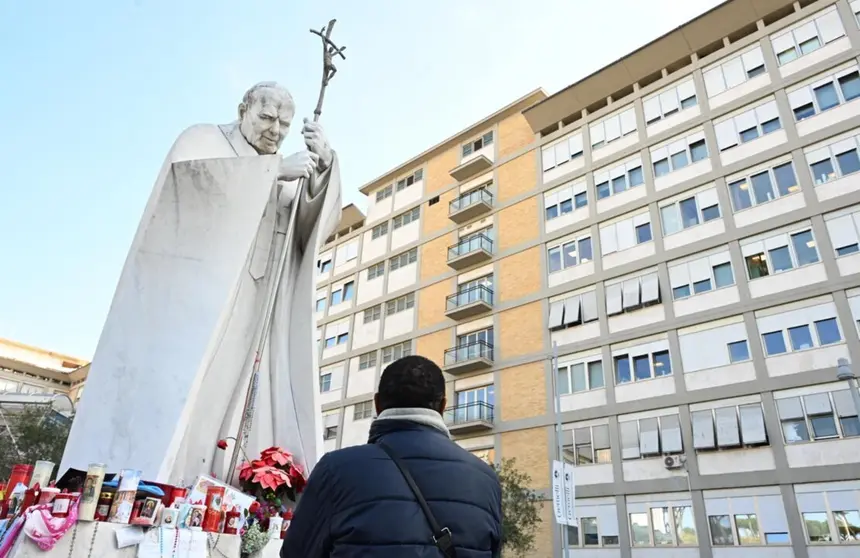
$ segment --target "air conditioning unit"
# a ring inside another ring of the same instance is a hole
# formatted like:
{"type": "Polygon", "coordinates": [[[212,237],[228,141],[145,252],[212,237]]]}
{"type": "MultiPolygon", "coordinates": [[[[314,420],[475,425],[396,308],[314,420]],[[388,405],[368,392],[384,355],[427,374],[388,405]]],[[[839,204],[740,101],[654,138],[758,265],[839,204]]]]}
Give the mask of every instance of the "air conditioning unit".
{"type": "Polygon", "coordinates": [[[677,469],[683,466],[684,461],[681,455],[669,455],[664,457],[664,465],[666,469],[677,469]]]}

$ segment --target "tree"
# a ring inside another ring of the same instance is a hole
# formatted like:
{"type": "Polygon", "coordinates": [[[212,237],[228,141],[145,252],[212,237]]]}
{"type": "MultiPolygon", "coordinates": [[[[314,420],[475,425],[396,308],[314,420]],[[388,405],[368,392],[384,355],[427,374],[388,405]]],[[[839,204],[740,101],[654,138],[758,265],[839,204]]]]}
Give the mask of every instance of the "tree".
{"type": "Polygon", "coordinates": [[[39,460],[48,460],[58,465],[61,460],[70,429],[71,421],[67,418],[54,412],[49,405],[28,405],[14,409],[0,408],[0,479],[8,478],[13,465],[20,463],[32,464],[39,460]]]}
{"type": "Polygon", "coordinates": [[[532,478],[527,474],[517,469],[515,465],[515,459],[505,459],[500,463],[493,466],[500,480],[502,491],[502,508],[503,522],[502,527],[503,547],[506,552],[520,558],[535,547],[536,529],[541,520],[539,512],[543,505],[539,497],[528,487],[532,478]]]}

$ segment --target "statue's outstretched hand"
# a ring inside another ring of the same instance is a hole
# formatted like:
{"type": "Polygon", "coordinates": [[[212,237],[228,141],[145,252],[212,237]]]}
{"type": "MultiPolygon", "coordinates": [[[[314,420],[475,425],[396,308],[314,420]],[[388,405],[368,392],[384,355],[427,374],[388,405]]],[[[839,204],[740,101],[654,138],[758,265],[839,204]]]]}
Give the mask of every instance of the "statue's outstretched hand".
{"type": "Polygon", "coordinates": [[[325,170],[331,165],[333,158],[333,152],[330,147],[324,132],[320,124],[312,121],[305,118],[302,132],[305,143],[309,150],[319,156],[319,166],[320,170],[325,170]]]}
{"type": "Polygon", "coordinates": [[[309,178],[319,163],[319,155],[310,151],[303,151],[291,155],[284,158],[281,163],[278,176],[278,181],[293,181],[302,178],[309,178]]]}

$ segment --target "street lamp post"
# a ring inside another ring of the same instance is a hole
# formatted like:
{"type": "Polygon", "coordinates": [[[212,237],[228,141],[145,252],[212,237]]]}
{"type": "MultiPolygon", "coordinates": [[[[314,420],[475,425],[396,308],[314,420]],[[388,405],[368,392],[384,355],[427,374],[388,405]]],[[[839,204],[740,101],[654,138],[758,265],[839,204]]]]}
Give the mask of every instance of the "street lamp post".
{"type": "Polygon", "coordinates": [[[857,384],[858,377],[852,371],[848,359],[844,358],[838,358],[837,375],[837,379],[847,381],[852,397],[855,408],[860,418],[860,391],[857,384]]]}

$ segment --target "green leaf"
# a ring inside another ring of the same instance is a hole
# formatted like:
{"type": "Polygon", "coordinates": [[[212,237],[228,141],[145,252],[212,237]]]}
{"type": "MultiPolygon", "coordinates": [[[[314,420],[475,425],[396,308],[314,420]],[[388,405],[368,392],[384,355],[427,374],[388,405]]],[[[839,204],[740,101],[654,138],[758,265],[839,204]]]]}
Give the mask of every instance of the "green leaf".
{"type": "Polygon", "coordinates": [[[520,557],[524,556],[535,547],[536,531],[538,524],[542,521],[539,514],[543,504],[537,495],[528,487],[531,482],[531,476],[517,469],[515,465],[515,459],[506,459],[501,462],[493,465],[501,484],[502,492],[502,540],[504,549],[511,555],[520,557]]]}

